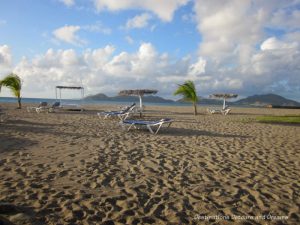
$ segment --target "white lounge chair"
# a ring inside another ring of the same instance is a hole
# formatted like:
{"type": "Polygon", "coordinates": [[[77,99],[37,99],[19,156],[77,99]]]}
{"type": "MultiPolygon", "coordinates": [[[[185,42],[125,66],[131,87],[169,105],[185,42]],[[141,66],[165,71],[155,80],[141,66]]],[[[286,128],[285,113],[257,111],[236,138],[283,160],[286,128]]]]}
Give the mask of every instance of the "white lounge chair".
{"type": "Polygon", "coordinates": [[[133,113],[133,111],[135,107],[136,103],[134,103],[131,105],[126,107],[119,111],[114,111],[102,112],[98,112],[97,115],[101,118],[103,117],[104,119],[111,118],[116,118],[116,117],[120,119],[120,120],[124,120],[128,118],[131,113],[133,113]]]}
{"type": "Polygon", "coordinates": [[[157,134],[161,128],[164,124],[167,124],[167,127],[169,127],[173,121],[172,119],[167,118],[156,121],[136,120],[125,120],[121,121],[121,125],[124,126],[122,127],[129,126],[127,130],[128,131],[133,127],[137,129],[142,128],[140,127],[145,127],[153,134],[157,134]],[[155,132],[154,133],[153,127],[157,127],[155,132]]]}
{"type": "Polygon", "coordinates": [[[54,112],[55,110],[56,109],[60,107],[60,102],[54,102],[50,107],[48,106],[44,106],[36,108],[36,112],[38,113],[45,112],[49,113],[47,112],[54,112]]]}
{"type": "Polygon", "coordinates": [[[61,108],[61,103],[57,101],[58,102],[54,102],[50,108],[48,108],[48,112],[56,112],[54,111],[61,108]]]}
{"type": "Polygon", "coordinates": [[[208,113],[212,114],[216,114],[221,113],[219,114],[227,115],[231,110],[231,109],[227,107],[228,108],[222,109],[208,109],[210,108],[207,109],[208,113]]]}
{"type": "Polygon", "coordinates": [[[40,102],[38,106],[30,106],[26,108],[27,110],[27,112],[36,112],[37,108],[39,108],[46,107],[44,108],[48,107],[48,103],[46,102],[40,102]]]}

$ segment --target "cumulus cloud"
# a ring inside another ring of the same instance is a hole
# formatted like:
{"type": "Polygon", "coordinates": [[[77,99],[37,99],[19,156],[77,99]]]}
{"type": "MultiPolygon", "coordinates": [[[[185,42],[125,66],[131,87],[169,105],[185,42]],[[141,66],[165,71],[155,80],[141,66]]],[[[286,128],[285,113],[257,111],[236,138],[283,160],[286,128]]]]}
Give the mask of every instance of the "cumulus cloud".
{"type": "MultiPolygon", "coordinates": [[[[211,1],[196,1],[195,4],[196,19],[198,23],[198,29],[202,36],[203,40],[200,46],[199,54],[213,59],[217,63],[226,62],[230,60],[236,49],[243,45],[248,45],[252,46],[256,43],[263,37],[262,24],[266,17],[264,10],[254,7],[251,1],[228,0],[221,3],[219,1],[213,0],[211,1]]],[[[237,54],[243,51],[242,47],[237,54]]]]}
{"type": "Polygon", "coordinates": [[[272,14],[272,18],[271,18],[269,26],[275,27],[281,29],[287,30],[291,30],[299,28],[300,14],[300,10],[298,9],[296,9],[291,12],[290,9],[279,9],[272,14]]]}
{"type": "Polygon", "coordinates": [[[289,43],[278,40],[276,37],[272,37],[270,38],[269,38],[262,43],[260,47],[262,51],[270,50],[274,50],[291,49],[296,48],[298,47],[298,43],[296,42],[289,43]]]}
{"type": "Polygon", "coordinates": [[[279,40],[273,37],[266,40],[262,43],[260,47],[261,51],[260,51],[253,55],[251,63],[252,63],[251,72],[255,75],[261,77],[258,82],[266,81],[268,85],[271,81],[289,80],[291,84],[294,82],[299,84],[300,79],[296,78],[298,73],[300,72],[300,68],[297,62],[299,62],[300,58],[300,51],[299,44],[295,42],[290,43],[290,42],[279,40]],[[265,79],[270,78],[270,81],[265,79]]]}
{"type": "MultiPolygon", "coordinates": [[[[13,71],[21,76],[24,82],[23,96],[36,97],[50,97],[54,95],[54,86],[59,85],[84,85],[87,93],[105,93],[109,95],[115,95],[122,89],[145,88],[155,88],[159,90],[159,94],[166,97],[171,97],[178,84],[188,80],[194,80],[200,96],[206,96],[214,92],[235,92],[242,95],[275,91],[282,93],[287,90],[299,94],[300,79],[299,74],[300,48],[297,42],[288,35],[280,39],[273,37],[267,38],[262,41],[259,48],[251,55],[249,63],[222,67],[201,56],[196,57],[191,55],[180,58],[175,58],[165,53],[161,53],[150,43],[142,43],[136,51],[131,53],[124,51],[118,52],[114,46],[110,45],[97,49],[87,49],[80,53],[72,49],[62,50],[49,49],[43,54],[37,55],[31,59],[25,57],[14,67],[13,71]]],[[[1,46],[0,51],[2,65],[11,65],[11,55],[8,46],[1,46]]]]}
{"type": "Polygon", "coordinates": [[[138,15],[128,20],[127,19],[126,26],[124,26],[128,29],[139,28],[143,28],[147,26],[148,26],[148,21],[153,17],[148,13],[145,13],[138,15]]]}
{"type": "Polygon", "coordinates": [[[67,6],[69,7],[74,5],[75,4],[75,0],[58,0],[67,6]]]}
{"type": "Polygon", "coordinates": [[[211,78],[205,81],[205,85],[213,90],[226,91],[230,91],[235,90],[244,94],[248,94],[277,91],[277,93],[284,93],[289,89],[290,92],[299,93],[299,89],[295,85],[299,85],[300,79],[296,74],[299,74],[299,67],[296,62],[299,58],[300,33],[299,32],[300,25],[299,20],[299,8],[295,7],[300,1],[289,0],[285,1],[275,0],[271,2],[266,0],[258,1],[252,1],[226,0],[221,3],[217,0],[210,1],[195,1],[194,8],[196,22],[199,33],[202,37],[202,41],[199,46],[198,55],[206,60],[206,70],[203,76],[207,76],[211,78]],[[272,36],[268,36],[268,31],[277,33],[279,29],[283,33],[280,38],[272,36]]]}
{"type": "Polygon", "coordinates": [[[115,0],[94,0],[94,2],[95,6],[98,11],[105,10],[116,11],[128,9],[141,9],[150,11],[157,15],[161,20],[166,21],[168,22],[172,20],[174,12],[180,7],[184,5],[189,1],[187,0],[165,0],[161,1],[145,0],[142,1],[138,0],[121,0],[123,1],[115,0]]]}
{"type": "MultiPolygon", "coordinates": [[[[150,43],[142,43],[136,52],[131,53],[125,52],[121,52],[115,55],[115,47],[110,45],[95,50],[87,49],[80,53],[75,52],[73,49],[63,50],[48,49],[44,54],[38,55],[31,59],[27,58],[23,58],[14,68],[14,72],[20,75],[24,82],[23,87],[24,96],[46,97],[53,96],[53,90],[56,85],[84,85],[86,89],[87,93],[97,93],[102,92],[111,95],[117,94],[121,89],[132,88],[157,88],[162,95],[171,95],[175,86],[174,80],[172,80],[173,76],[180,77],[181,81],[187,79],[189,67],[189,59],[179,59],[175,62],[165,53],[158,53],[154,46],[150,43]],[[160,80],[164,80],[169,82],[160,82],[160,80]]],[[[201,73],[201,69],[194,69],[193,75],[198,72],[201,73]]],[[[200,62],[196,62],[196,66],[200,62]]]]}
{"type": "Polygon", "coordinates": [[[190,65],[189,68],[188,74],[194,76],[196,76],[205,72],[206,61],[202,58],[199,58],[197,62],[193,64],[190,65]]]}
{"type": "Polygon", "coordinates": [[[12,68],[12,56],[11,51],[9,47],[10,46],[4,45],[0,46],[0,74],[3,75],[1,74],[7,75],[5,74],[9,73],[12,68]]]}
{"type": "Polygon", "coordinates": [[[86,43],[87,42],[83,40],[77,35],[75,34],[82,28],[79,26],[70,26],[66,25],[66,26],[61,27],[53,31],[53,34],[56,39],[70,44],[77,45],[82,45],[86,43]]]}

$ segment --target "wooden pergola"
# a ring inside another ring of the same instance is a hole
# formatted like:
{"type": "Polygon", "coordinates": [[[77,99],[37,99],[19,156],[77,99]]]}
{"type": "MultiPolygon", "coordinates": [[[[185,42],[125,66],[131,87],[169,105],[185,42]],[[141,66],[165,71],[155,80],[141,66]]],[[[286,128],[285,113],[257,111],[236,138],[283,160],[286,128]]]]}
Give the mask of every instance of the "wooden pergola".
{"type": "Polygon", "coordinates": [[[84,95],[84,88],[81,86],[56,86],[55,89],[56,99],[58,99],[58,91],[59,93],[59,99],[61,103],[61,90],[63,89],[80,90],[81,94],[81,99],[83,99],[84,95]]]}

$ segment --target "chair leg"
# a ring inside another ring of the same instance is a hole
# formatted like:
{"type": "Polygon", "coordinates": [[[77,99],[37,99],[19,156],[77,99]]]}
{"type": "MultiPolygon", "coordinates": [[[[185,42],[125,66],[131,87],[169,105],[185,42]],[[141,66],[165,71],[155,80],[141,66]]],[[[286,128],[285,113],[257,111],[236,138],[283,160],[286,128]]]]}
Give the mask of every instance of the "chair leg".
{"type": "Polygon", "coordinates": [[[135,125],[133,124],[131,124],[128,129],[128,131],[135,125]]]}
{"type": "Polygon", "coordinates": [[[163,124],[163,123],[160,123],[160,124],[157,129],[155,133],[156,135],[162,126],[163,124]]]}
{"type": "Polygon", "coordinates": [[[153,134],[154,134],[154,133],[150,125],[147,125],[148,130],[153,134]]]}
{"type": "Polygon", "coordinates": [[[123,121],[127,119],[129,115],[129,113],[126,113],[122,115],[118,115],[121,121],[122,120],[123,121]]]}
{"type": "Polygon", "coordinates": [[[100,120],[101,119],[105,119],[106,117],[106,115],[101,113],[97,113],[97,114],[100,120]]]}

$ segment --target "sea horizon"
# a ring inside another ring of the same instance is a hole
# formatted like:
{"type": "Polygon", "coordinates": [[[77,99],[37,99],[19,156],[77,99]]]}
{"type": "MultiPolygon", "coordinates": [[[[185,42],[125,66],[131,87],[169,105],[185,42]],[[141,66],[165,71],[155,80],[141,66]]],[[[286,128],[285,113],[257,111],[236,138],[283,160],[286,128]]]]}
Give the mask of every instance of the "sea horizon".
{"type": "MultiPolygon", "coordinates": [[[[76,99],[61,99],[62,102],[66,104],[72,104],[93,105],[116,105],[114,104],[121,105],[125,105],[130,104],[133,102],[131,101],[125,101],[127,100],[121,101],[101,100],[96,100],[76,99]]],[[[146,103],[147,105],[160,106],[186,106],[190,105],[190,103],[178,102],[164,102],[166,103],[160,102],[149,102],[144,100],[143,103],[146,103]]],[[[51,103],[56,101],[60,101],[59,99],[51,98],[22,98],[22,102],[25,103],[33,103],[37,104],[41,102],[49,102],[51,103]]],[[[16,102],[16,98],[12,97],[0,97],[0,103],[12,103],[16,102]]],[[[135,102],[138,104],[139,100],[138,97],[135,102]]]]}
{"type": "MultiPolygon", "coordinates": [[[[138,97],[136,101],[125,101],[127,100],[121,101],[101,100],[97,100],[75,99],[61,99],[62,103],[65,104],[70,104],[91,105],[128,105],[134,103],[139,104],[139,100],[138,97]]],[[[155,106],[191,106],[191,103],[187,102],[149,102],[144,100],[143,103],[144,105],[155,106]]],[[[55,102],[55,101],[59,101],[59,99],[51,98],[22,98],[22,103],[27,103],[38,104],[45,101],[51,104],[55,102]]],[[[12,97],[0,97],[0,103],[16,103],[16,98],[12,97]]],[[[232,105],[230,101],[226,103],[229,105],[231,105],[234,107],[243,108],[262,108],[258,106],[248,105],[232,105]]],[[[196,104],[199,106],[202,106],[210,108],[215,107],[222,107],[223,104],[209,104],[201,103],[200,99],[200,103],[196,104]]]]}

